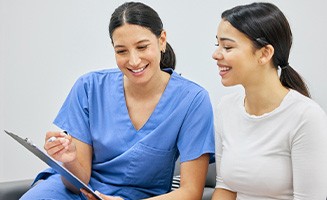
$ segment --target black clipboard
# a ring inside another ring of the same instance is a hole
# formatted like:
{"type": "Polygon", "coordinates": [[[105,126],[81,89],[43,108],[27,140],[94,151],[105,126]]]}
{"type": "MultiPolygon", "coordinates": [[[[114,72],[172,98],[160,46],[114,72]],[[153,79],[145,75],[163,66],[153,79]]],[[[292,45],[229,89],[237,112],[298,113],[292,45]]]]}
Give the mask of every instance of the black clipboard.
{"type": "Polygon", "coordinates": [[[63,176],[67,180],[72,184],[79,190],[83,188],[84,189],[90,193],[92,193],[94,197],[99,200],[103,199],[100,197],[90,188],[78,178],[68,170],[51,157],[45,153],[40,149],[28,138],[24,139],[21,137],[13,133],[4,130],[5,132],[6,133],[22,145],[31,152],[38,157],[57,172],[63,176]]]}

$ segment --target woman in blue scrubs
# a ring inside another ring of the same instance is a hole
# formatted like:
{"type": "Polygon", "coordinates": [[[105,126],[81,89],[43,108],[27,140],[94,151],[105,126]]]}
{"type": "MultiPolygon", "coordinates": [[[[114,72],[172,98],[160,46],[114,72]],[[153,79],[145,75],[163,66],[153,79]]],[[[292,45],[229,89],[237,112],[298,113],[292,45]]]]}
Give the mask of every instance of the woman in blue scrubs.
{"type": "MultiPolygon", "coordinates": [[[[174,71],[175,65],[175,54],[166,39],[166,33],[158,14],[151,8],[141,3],[130,2],[122,5],[116,9],[112,15],[109,26],[110,36],[115,53],[116,61],[119,69],[110,69],[88,73],[80,77],[75,83],[54,122],[60,129],[68,131],[69,135],[56,131],[47,133],[44,147],[49,155],[61,163],[86,184],[95,190],[100,191],[102,199],[189,199],[201,199],[210,155],[214,154],[214,131],[212,106],[207,91],[197,84],[182,77],[174,71]],[[171,186],[175,162],[180,155],[181,165],[181,184],[179,189],[171,191],[171,186]],[[57,137],[54,141],[48,140],[53,137],[57,137]]],[[[38,174],[37,179],[46,179],[36,185],[24,195],[21,199],[86,199],[84,195],[78,191],[51,169],[38,174]]],[[[86,197],[93,199],[85,191],[86,197]]]]}

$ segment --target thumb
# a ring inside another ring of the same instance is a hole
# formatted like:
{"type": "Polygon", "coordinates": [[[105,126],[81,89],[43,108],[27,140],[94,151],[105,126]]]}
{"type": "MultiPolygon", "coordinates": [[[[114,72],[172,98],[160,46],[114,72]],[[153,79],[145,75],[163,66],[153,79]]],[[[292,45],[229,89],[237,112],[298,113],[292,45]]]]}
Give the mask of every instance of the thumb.
{"type": "Polygon", "coordinates": [[[96,190],[95,193],[97,195],[103,199],[104,200],[108,200],[108,196],[105,195],[96,190]]]}

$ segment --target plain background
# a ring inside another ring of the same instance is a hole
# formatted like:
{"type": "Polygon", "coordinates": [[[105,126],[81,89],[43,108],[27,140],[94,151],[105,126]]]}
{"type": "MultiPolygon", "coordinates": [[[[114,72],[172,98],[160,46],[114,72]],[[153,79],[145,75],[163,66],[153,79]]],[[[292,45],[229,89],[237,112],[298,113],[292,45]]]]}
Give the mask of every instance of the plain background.
{"type": "MultiPolygon", "coordinates": [[[[120,0],[111,1],[107,0],[0,0],[0,92],[1,96],[0,101],[0,175],[0,182],[12,180],[32,178],[41,170],[47,167],[45,164],[4,133],[3,129],[31,138],[37,146],[43,147],[45,132],[49,130],[58,130],[52,122],[76,79],[83,74],[95,70],[116,67],[114,55],[110,39],[108,35],[108,24],[111,14],[117,6],[124,2],[120,0]]],[[[210,93],[213,105],[217,103],[222,95],[239,90],[239,86],[226,88],[221,85],[216,63],[211,57],[215,47],[215,36],[221,12],[236,5],[253,2],[241,0],[208,0],[204,1],[186,0],[174,0],[154,1],[148,0],[143,2],[153,7],[161,17],[167,32],[168,41],[174,49],[177,56],[177,66],[176,71],[206,88],[210,93]]],[[[271,1],[275,3],[284,13],[289,20],[294,36],[294,41],[289,62],[305,79],[311,91],[314,100],[318,102],[327,111],[327,88],[325,70],[327,57],[326,50],[327,43],[326,36],[327,13],[322,0],[301,1],[295,0],[271,1]]]]}

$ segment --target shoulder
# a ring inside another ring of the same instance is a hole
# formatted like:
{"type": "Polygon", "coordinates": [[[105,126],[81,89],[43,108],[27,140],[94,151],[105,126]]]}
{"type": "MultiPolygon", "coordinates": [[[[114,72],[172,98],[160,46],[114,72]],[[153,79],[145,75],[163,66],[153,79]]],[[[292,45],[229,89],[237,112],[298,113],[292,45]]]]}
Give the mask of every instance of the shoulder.
{"type": "Polygon", "coordinates": [[[93,71],[87,73],[80,76],[75,82],[73,89],[77,90],[90,91],[88,90],[98,89],[106,87],[110,85],[112,86],[119,83],[118,79],[122,77],[122,73],[121,72],[118,68],[113,68],[115,69],[108,69],[93,71]]]}
{"type": "Polygon", "coordinates": [[[293,90],[292,89],[288,101],[289,106],[286,107],[289,113],[288,116],[292,116],[292,122],[298,127],[293,129],[298,131],[293,132],[295,138],[299,138],[298,139],[310,137],[311,138],[326,138],[327,122],[327,116],[324,110],[313,100],[293,90]]]}
{"type": "Polygon", "coordinates": [[[210,96],[207,90],[202,86],[197,83],[186,78],[182,76],[175,72],[172,72],[170,80],[166,91],[166,96],[170,104],[167,105],[171,106],[172,101],[176,106],[177,104],[180,109],[187,110],[190,112],[197,110],[203,112],[212,112],[212,106],[210,96]]]}
{"type": "Polygon", "coordinates": [[[320,105],[310,98],[307,97],[294,90],[291,90],[290,93],[289,104],[290,102],[290,107],[293,107],[296,112],[306,118],[316,117],[318,116],[325,117],[326,115],[325,111],[322,109],[320,105]]]}
{"type": "Polygon", "coordinates": [[[171,75],[171,81],[175,88],[181,91],[182,90],[187,92],[188,93],[197,94],[202,93],[200,94],[208,95],[208,93],[206,89],[202,86],[195,82],[182,76],[176,72],[174,71],[171,75]]]}
{"type": "Polygon", "coordinates": [[[94,71],[89,72],[81,76],[80,76],[78,80],[85,81],[89,81],[94,80],[92,81],[100,80],[107,77],[116,77],[121,75],[122,74],[120,70],[117,68],[114,68],[110,69],[106,69],[94,71]]]}

